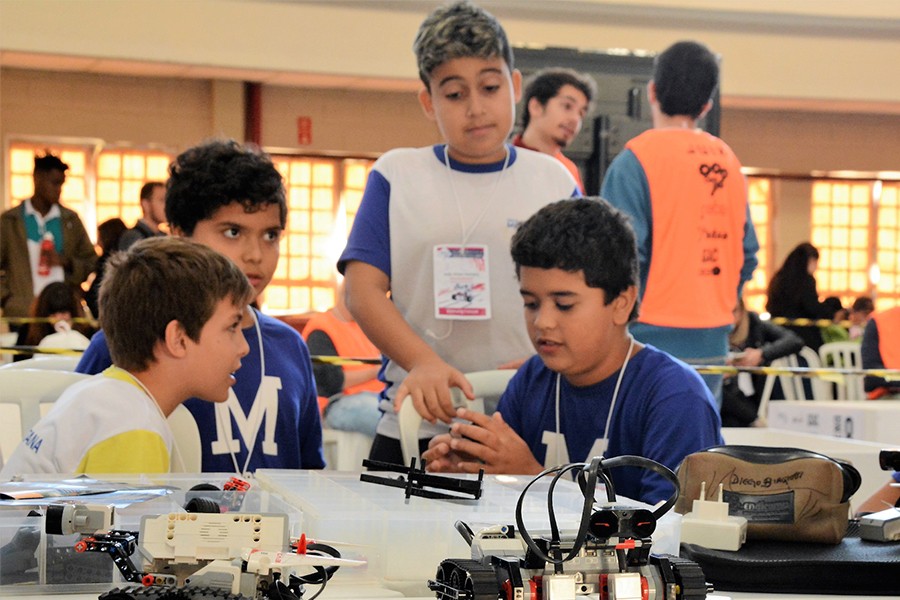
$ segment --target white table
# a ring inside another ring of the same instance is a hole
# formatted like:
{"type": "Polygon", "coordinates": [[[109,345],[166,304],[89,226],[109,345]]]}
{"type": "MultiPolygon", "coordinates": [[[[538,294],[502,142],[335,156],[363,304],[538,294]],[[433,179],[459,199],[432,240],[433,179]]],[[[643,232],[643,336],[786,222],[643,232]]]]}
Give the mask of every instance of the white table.
{"type": "MultiPolygon", "coordinates": [[[[840,596],[828,595],[773,594],[751,593],[722,592],[707,596],[707,600],[839,600],[840,596]]],[[[72,595],[16,596],[17,600],[97,600],[97,594],[78,594],[72,595]]],[[[386,598],[399,598],[399,596],[374,595],[370,596],[350,595],[333,595],[328,591],[319,597],[324,600],[350,598],[358,600],[382,600],[386,598]]],[[[890,600],[891,596],[858,596],[854,595],[851,600],[890,600]]],[[[434,596],[408,598],[405,600],[434,600],[434,596]]],[[[354,593],[359,594],[360,590],[356,589],[354,593]]],[[[334,593],[340,593],[336,588],[334,593]]]]}
{"type": "Polygon", "coordinates": [[[774,401],[769,403],[768,414],[768,422],[770,427],[849,439],[877,442],[886,446],[900,444],[900,401],[890,400],[876,401],[774,401]]]}

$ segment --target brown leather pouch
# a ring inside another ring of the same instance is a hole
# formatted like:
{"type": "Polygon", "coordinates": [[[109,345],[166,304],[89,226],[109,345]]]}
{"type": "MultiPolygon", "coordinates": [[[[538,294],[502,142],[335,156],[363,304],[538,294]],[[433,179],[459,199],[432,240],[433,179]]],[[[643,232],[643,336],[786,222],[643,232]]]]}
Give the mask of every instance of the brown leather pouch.
{"type": "Polygon", "coordinates": [[[850,510],[849,499],[858,489],[861,482],[859,472],[849,463],[803,449],[747,446],[718,446],[687,456],[677,470],[681,488],[675,510],[683,514],[691,511],[693,501],[699,497],[702,483],[706,482],[707,501],[717,498],[719,485],[723,485],[723,500],[729,504],[729,515],[742,516],[748,520],[748,539],[814,542],[838,544],[847,532],[850,510]]]}

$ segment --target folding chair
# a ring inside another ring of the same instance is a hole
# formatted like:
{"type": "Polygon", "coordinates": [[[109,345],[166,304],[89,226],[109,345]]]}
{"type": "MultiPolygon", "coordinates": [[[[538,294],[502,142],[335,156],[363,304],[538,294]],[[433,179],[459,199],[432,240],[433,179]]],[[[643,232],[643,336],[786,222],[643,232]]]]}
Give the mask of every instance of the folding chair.
{"type": "Polygon", "coordinates": [[[11,418],[9,407],[3,406],[3,417],[0,421],[0,444],[4,456],[9,456],[25,435],[42,417],[41,405],[52,404],[71,385],[91,376],[68,371],[16,368],[0,368],[0,405],[16,405],[18,409],[18,419],[11,418]]]}
{"type": "MultiPolygon", "coordinates": [[[[823,366],[850,369],[862,369],[861,352],[861,344],[857,342],[845,341],[823,344],[819,349],[819,356],[823,366]]],[[[845,375],[833,383],[837,400],[866,400],[862,375],[845,375]]]]}
{"type": "Polygon", "coordinates": [[[7,363],[0,367],[0,369],[36,369],[66,371],[74,371],[81,357],[73,355],[43,355],[19,361],[7,363]]]}

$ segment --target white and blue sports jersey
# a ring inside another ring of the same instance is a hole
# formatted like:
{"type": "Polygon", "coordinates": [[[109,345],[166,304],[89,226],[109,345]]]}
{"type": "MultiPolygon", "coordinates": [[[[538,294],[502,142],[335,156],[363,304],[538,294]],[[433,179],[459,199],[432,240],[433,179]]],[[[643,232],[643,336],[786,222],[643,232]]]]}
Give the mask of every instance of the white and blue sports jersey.
{"type": "MultiPolygon", "coordinates": [[[[445,156],[445,144],[431,147],[394,149],[382,155],[374,165],[346,247],[337,265],[341,273],[348,262],[361,261],[382,270],[390,279],[391,298],[399,312],[419,337],[428,343],[443,360],[464,373],[495,368],[500,364],[529,356],[534,352],[525,328],[520,295],[509,246],[516,228],[544,205],[580,194],[573,178],[559,162],[547,155],[508,145],[508,161],[475,165],[458,162],[445,156]],[[435,318],[433,258],[435,245],[465,243],[484,246],[488,249],[491,318],[484,320],[444,320],[435,318]]],[[[391,399],[408,372],[389,360],[380,375],[387,385],[381,409],[385,411],[377,432],[390,437],[400,437],[391,399]]],[[[424,423],[419,432],[422,438],[434,436],[441,428],[424,423]]]]}
{"type": "MultiPolygon", "coordinates": [[[[711,393],[697,373],[684,363],[649,345],[629,359],[618,394],[609,432],[604,432],[619,370],[600,382],[586,387],[575,387],[560,377],[560,450],[559,463],[584,462],[602,453],[602,437],[609,439],[605,456],[637,455],[655,460],[674,471],[686,455],[722,443],[720,421],[711,393]]],[[[539,357],[534,356],[522,366],[510,382],[498,405],[505,421],[525,440],[537,461],[547,466],[557,466],[556,454],[547,457],[549,447],[555,448],[557,427],[555,406],[557,374],[546,367],[539,357]]],[[[622,467],[611,470],[616,494],[653,504],[670,496],[672,485],[660,475],[638,468],[622,467]]]]}

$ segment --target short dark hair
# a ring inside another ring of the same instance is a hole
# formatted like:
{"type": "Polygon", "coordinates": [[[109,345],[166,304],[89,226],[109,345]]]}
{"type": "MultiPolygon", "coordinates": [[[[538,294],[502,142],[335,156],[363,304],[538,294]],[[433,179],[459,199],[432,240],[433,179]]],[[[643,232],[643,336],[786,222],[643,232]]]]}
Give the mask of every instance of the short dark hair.
{"type": "Polygon", "coordinates": [[[214,313],[217,303],[229,297],[237,307],[248,304],[254,293],[245,275],[231,260],[204,245],[179,237],[166,236],[144,239],[123,252],[114,253],[107,262],[99,296],[101,326],[105,333],[113,363],[128,371],[144,371],[153,362],[156,343],[165,339],[165,330],[170,321],[178,321],[190,339],[199,341],[201,330],[214,313]]]}
{"type": "Polygon", "coordinates": [[[151,181],[146,183],[140,188],[139,199],[142,200],[150,200],[152,196],[154,190],[158,187],[165,187],[165,183],[157,181],[151,181]]]}
{"type": "Polygon", "coordinates": [[[694,119],[699,118],[703,108],[713,95],[719,81],[719,66],[715,55],[704,45],[694,41],[682,41],[674,44],[655,58],[653,80],[660,109],[667,115],[688,115],[694,119]]]}
{"type": "MultiPolygon", "coordinates": [[[[33,301],[30,310],[30,316],[43,318],[58,313],[67,312],[74,318],[84,318],[84,312],[81,301],[81,290],[66,282],[57,282],[48,283],[33,301]]],[[[24,344],[35,346],[46,336],[55,333],[55,324],[47,322],[34,322],[28,324],[25,330],[24,344]]],[[[72,329],[79,330],[79,325],[75,325],[72,329]]]]}
{"type": "Polygon", "coordinates": [[[413,47],[416,57],[420,79],[430,91],[430,77],[434,69],[453,59],[465,57],[474,57],[486,59],[501,57],[512,71],[514,67],[514,56],[505,31],[497,19],[488,12],[467,1],[460,1],[437,8],[422,22],[416,36],[413,47]]]}
{"type": "Polygon", "coordinates": [[[566,85],[571,85],[583,93],[587,99],[589,108],[597,92],[597,85],[592,77],[567,68],[547,68],[539,71],[532,76],[526,86],[523,96],[522,125],[523,130],[527,128],[530,121],[530,114],[528,106],[532,98],[537,99],[542,106],[546,106],[547,102],[558,95],[561,88],[566,85]]]}
{"type": "Polygon", "coordinates": [[[49,150],[45,150],[44,155],[35,155],[34,160],[34,173],[51,171],[56,170],[64,172],[69,169],[69,165],[63,162],[59,157],[55,155],[49,150]]]}
{"type": "MultiPolygon", "coordinates": [[[[579,199],[565,199],[545,206],[523,223],[512,238],[511,252],[518,277],[522,266],[547,269],[557,268],[569,272],[583,271],[587,286],[604,290],[606,304],[610,303],[629,287],[638,285],[638,263],[636,238],[627,216],[600,197],[588,197],[579,199]]],[[[636,319],[638,312],[637,301],[628,320],[636,319]]]]}
{"type": "Polygon", "coordinates": [[[871,297],[865,296],[861,296],[856,298],[851,307],[851,311],[856,312],[862,312],[867,314],[873,312],[874,312],[874,303],[871,297]]]}
{"type": "Polygon", "coordinates": [[[234,202],[240,203],[246,212],[251,213],[271,204],[278,204],[282,228],[286,224],[287,208],[282,177],[269,156],[257,147],[250,145],[243,146],[234,140],[211,140],[187,150],[178,156],[169,168],[165,212],[170,227],[181,229],[188,236],[192,235],[197,223],[210,218],[220,208],[234,202]]]}
{"type": "Polygon", "coordinates": [[[98,244],[101,248],[103,255],[117,250],[120,239],[122,235],[128,228],[122,219],[116,217],[107,220],[97,226],[98,235],[98,244]]]}

